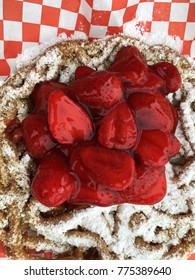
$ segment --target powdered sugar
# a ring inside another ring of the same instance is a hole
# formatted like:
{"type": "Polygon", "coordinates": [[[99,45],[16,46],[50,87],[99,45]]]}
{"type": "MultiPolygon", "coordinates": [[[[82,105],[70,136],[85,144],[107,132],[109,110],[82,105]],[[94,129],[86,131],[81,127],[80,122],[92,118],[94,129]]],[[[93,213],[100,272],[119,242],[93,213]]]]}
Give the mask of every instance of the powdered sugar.
{"type": "Polygon", "coordinates": [[[40,55],[44,53],[48,47],[52,46],[63,41],[67,39],[67,37],[65,33],[61,33],[58,37],[54,37],[49,41],[41,44],[37,44],[27,49],[21,54],[19,54],[16,60],[16,67],[18,70],[36,61],[40,56],[40,55]]]}

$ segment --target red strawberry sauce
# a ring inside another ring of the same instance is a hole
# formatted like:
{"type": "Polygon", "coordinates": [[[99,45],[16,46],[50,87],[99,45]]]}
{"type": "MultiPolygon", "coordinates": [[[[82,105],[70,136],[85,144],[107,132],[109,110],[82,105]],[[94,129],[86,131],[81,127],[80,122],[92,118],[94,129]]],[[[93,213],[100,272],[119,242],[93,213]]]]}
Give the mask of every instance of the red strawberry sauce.
{"type": "Polygon", "coordinates": [[[166,96],[169,92],[175,92],[181,85],[181,78],[176,67],[169,63],[161,62],[149,67],[142,55],[136,47],[128,46],[120,49],[108,70],[97,71],[87,66],[80,66],[76,69],[74,81],[69,85],[53,81],[43,82],[36,85],[31,96],[34,107],[31,114],[19,124],[17,120],[6,128],[11,140],[21,141],[22,137],[30,156],[39,162],[31,187],[33,197],[43,204],[49,207],[57,206],[64,203],[106,206],[123,203],[144,204],[149,205],[154,204],[162,200],[166,193],[165,164],[180,150],[180,144],[174,134],[178,120],[177,110],[169,102],[166,96]]]}

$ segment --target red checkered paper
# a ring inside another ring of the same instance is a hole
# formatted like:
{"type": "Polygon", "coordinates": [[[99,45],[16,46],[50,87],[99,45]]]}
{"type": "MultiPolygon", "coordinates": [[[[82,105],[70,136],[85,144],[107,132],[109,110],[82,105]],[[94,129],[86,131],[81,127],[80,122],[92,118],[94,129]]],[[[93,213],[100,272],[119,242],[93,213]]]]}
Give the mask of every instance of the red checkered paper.
{"type": "Polygon", "coordinates": [[[39,43],[46,42],[61,33],[65,33],[68,36],[73,35],[77,37],[85,35],[90,38],[101,38],[107,35],[123,32],[124,27],[126,23],[131,22],[137,19],[136,24],[140,26],[142,31],[151,32],[161,31],[162,33],[177,36],[183,41],[183,53],[195,58],[195,0],[104,0],[73,0],[69,1],[65,0],[25,0],[21,1],[7,0],[0,0],[0,79],[2,80],[10,74],[11,69],[14,69],[15,60],[16,56],[31,46],[39,43]]]}
{"type": "MultiPolygon", "coordinates": [[[[195,58],[195,0],[22,0],[0,0],[0,80],[4,80],[14,68],[15,62],[15,58],[26,49],[34,45],[48,41],[60,34],[64,33],[68,36],[73,35],[76,37],[81,37],[85,36],[90,39],[101,38],[105,36],[123,32],[126,24],[131,22],[140,27],[141,32],[161,32],[168,35],[179,37],[183,43],[183,53],[195,58]]],[[[2,243],[0,241],[0,259],[5,257],[2,243]]],[[[50,258],[50,253],[38,252],[44,254],[44,258],[50,258]]],[[[195,254],[190,258],[195,260],[195,254]]]]}

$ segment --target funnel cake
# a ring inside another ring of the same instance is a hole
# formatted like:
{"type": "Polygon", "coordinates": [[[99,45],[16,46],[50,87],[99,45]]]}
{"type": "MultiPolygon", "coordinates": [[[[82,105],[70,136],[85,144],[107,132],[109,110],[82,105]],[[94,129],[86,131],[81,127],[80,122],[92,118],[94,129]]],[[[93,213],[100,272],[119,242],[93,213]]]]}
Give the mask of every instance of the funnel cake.
{"type": "Polygon", "coordinates": [[[195,68],[190,60],[166,46],[150,46],[139,40],[123,35],[118,35],[95,41],[75,40],[67,40],[50,47],[42,54],[31,61],[26,66],[19,69],[16,74],[9,77],[0,88],[0,225],[0,238],[5,246],[7,257],[11,259],[35,259],[44,258],[44,254],[33,253],[37,251],[51,252],[51,259],[182,259],[186,259],[195,249],[195,96],[194,84],[195,68]],[[162,201],[152,206],[124,204],[105,207],[63,204],[57,207],[49,208],[36,201],[31,195],[30,186],[36,167],[32,158],[28,155],[23,142],[16,144],[8,138],[7,127],[16,117],[20,122],[28,115],[32,108],[29,97],[36,83],[52,79],[69,84],[74,78],[75,69],[80,65],[86,65],[98,70],[108,69],[119,48],[134,44],[141,52],[149,65],[161,61],[172,62],[178,69],[182,78],[182,87],[174,94],[169,94],[168,98],[178,110],[179,120],[176,135],[182,145],[179,154],[166,165],[167,193],[162,201]]]}

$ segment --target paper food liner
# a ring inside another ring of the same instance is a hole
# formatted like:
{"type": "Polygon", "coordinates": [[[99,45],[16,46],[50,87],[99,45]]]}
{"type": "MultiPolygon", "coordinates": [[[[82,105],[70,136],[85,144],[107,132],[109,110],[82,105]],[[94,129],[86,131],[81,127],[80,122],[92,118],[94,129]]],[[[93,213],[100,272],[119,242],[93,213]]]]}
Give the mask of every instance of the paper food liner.
{"type": "MultiPolygon", "coordinates": [[[[7,0],[0,0],[0,81],[4,80],[14,70],[16,62],[16,57],[30,47],[44,43],[52,43],[52,39],[62,33],[66,36],[73,36],[76,38],[88,38],[92,39],[101,38],[105,36],[123,32],[127,33],[135,37],[144,36],[146,37],[152,34],[151,39],[152,44],[157,37],[160,44],[168,44],[185,54],[195,58],[195,0],[94,0],[73,0],[69,1],[65,0],[25,0],[21,1],[7,0]],[[168,35],[172,36],[171,39],[168,35]]],[[[0,242],[0,258],[5,257],[2,244],[0,242]]],[[[191,259],[195,258],[191,255],[191,259]]]]}

